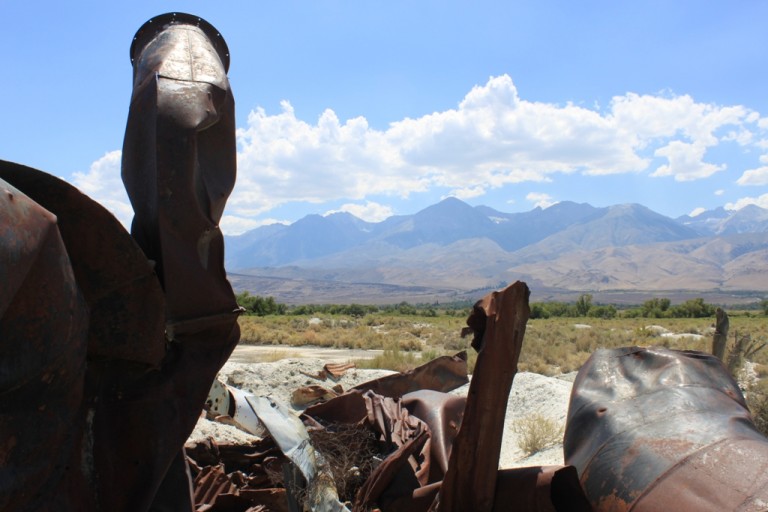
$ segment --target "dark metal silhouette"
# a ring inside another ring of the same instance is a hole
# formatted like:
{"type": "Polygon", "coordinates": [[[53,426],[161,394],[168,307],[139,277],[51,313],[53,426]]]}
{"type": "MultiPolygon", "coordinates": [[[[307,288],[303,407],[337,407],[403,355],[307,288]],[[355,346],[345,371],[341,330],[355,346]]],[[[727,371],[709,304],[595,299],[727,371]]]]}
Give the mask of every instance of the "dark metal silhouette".
{"type": "Polygon", "coordinates": [[[107,211],[66,183],[34,169],[0,161],[0,275],[0,433],[0,510],[192,510],[190,487],[182,448],[199,416],[213,380],[239,339],[238,308],[223,267],[223,240],[218,224],[235,179],[234,103],[226,75],[229,59],[226,43],[209,23],[190,15],[174,13],[151,19],[138,31],[131,48],[134,84],[123,152],[123,176],[135,213],[131,237],[107,211]]]}

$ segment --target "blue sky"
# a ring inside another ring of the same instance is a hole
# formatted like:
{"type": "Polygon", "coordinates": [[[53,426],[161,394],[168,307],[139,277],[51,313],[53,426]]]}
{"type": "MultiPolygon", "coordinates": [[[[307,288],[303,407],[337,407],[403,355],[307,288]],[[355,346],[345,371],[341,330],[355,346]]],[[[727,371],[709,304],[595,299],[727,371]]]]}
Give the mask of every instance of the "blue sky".
{"type": "Polygon", "coordinates": [[[373,222],[394,214],[411,214],[450,195],[512,213],[567,200],[602,206],[635,201],[671,217],[719,206],[735,209],[752,202],[768,208],[768,1],[584,1],[389,1],[177,2],[139,0],[130,2],[51,2],[0,0],[0,115],[0,158],[39,168],[73,183],[128,223],[132,214],[119,180],[119,161],[131,87],[129,48],[134,32],[148,19],[163,12],[182,11],[199,15],[220,29],[233,55],[229,75],[236,100],[238,135],[238,181],[221,226],[232,235],[273,221],[295,221],[306,214],[348,211],[373,222]]]}

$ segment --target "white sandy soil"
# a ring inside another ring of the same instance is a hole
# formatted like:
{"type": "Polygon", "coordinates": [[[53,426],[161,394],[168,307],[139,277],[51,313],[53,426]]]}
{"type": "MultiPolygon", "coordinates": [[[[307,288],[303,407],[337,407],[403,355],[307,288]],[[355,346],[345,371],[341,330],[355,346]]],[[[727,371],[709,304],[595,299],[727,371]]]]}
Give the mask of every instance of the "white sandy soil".
{"type": "MultiPolygon", "coordinates": [[[[310,376],[315,375],[329,362],[344,362],[360,355],[338,354],[314,354],[298,348],[302,356],[268,363],[236,362],[250,359],[239,346],[235,353],[221,370],[219,377],[222,382],[259,396],[268,396],[291,407],[291,395],[295,389],[308,385],[318,385],[329,388],[339,383],[345,391],[356,385],[392,373],[385,370],[369,370],[353,369],[348,371],[337,381],[328,380],[322,381],[310,376]],[[302,357],[306,355],[323,357],[302,357]]],[[[571,386],[568,376],[556,378],[525,372],[516,374],[507,406],[505,429],[499,465],[503,468],[557,464],[563,464],[562,443],[556,444],[547,449],[527,457],[518,446],[517,435],[514,430],[515,421],[535,413],[555,421],[564,428],[571,386]]],[[[256,438],[232,426],[209,421],[201,417],[190,439],[195,441],[211,436],[218,442],[247,442],[256,438]]],[[[469,384],[452,392],[466,396],[469,384]]]]}

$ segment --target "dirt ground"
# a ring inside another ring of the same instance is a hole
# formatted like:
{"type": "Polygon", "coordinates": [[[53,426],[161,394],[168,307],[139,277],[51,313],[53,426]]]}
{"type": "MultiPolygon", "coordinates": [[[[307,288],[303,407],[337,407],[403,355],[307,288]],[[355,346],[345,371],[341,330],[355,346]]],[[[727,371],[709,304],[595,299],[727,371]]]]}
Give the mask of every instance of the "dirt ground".
{"type": "Polygon", "coordinates": [[[355,359],[371,359],[381,354],[384,350],[342,349],[337,349],[321,347],[264,346],[260,345],[238,345],[230,357],[228,362],[245,363],[253,363],[276,360],[282,358],[305,359],[315,359],[327,363],[332,362],[336,363],[349,361],[355,359]]]}

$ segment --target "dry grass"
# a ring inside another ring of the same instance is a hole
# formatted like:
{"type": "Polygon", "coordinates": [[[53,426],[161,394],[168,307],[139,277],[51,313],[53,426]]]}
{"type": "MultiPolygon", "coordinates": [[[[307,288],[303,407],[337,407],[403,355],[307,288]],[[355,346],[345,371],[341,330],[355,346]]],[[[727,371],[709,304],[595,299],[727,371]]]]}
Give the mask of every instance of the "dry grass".
{"type": "Polygon", "coordinates": [[[300,351],[295,351],[275,350],[271,351],[257,354],[255,362],[263,363],[267,363],[279,361],[285,359],[296,358],[300,357],[300,351]]]}
{"type": "MultiPolygon", "coordinates": [[[[370,314],[362,318],[346,317],[342,315],[241,317],[241,343],[266,345],[315,346],[343,348],[383,349],[388,352],[368,364],[373,368],[408,369],[438,355],[453,354],[462,350],[468,350],[470,371],[474,368],[476,353],[470,347],[470,338],[461,338],[459,334],[466,318],[447,316],[429,317],[370,314]]],[[[552,318],[529,320],[518,370],[550,375],[576,371],[596,349],[637,345],[642,346],[662,346],[675,349],[710,351],[714,318],[690,319],[655,319],[633,318],[597,319],[552,318]],[[661,336],[651,325],[657,325],[673,333],[686,333],[704,336],[700,340],[693,337],[674,338],[661,336]],[[589,328],[576,326],[585,323],[589,328]]],[[[733,314],[730,319],[731,332],[750,333],[754,339],[768,339],[768,324],[764,317],[733,314]]],[[[768,349],[754,355],[754,362],[768,366],[768,349]]]]}
{"type": "Polygon", "coordinates": [[[538,413],[534,413],[515,422],[513,426],[513,430],[517,436],[517,443],[519,448],[528,456],[561,442],[564,431],[563,426],[556,421],[546,417],[538,413]]]}

